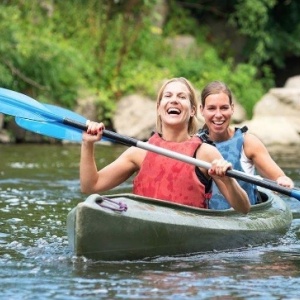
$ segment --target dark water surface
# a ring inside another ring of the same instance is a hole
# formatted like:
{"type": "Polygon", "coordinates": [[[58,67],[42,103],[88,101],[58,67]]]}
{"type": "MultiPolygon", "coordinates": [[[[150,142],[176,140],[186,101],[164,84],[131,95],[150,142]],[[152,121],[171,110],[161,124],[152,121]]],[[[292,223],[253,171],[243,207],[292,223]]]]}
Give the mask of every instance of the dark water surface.
{"type": "MultiPolygon", "coordinates": [[[[266,245],[240,250],[201,254],[182,257],[163,257],[138,261],[105,262],[88,260],[83,257],[75,257],[68,247],[66,232],[66,217],[69,211],[86,197],[79,192],[79,177],[78,168],[80,145],[0,145],[1,164],[0,169],[0,190],[1,194],[0,215],[0,299],[300,299],[300,201],[284,197],[293,210],[294,218],[290,231],[275,245],[266,245]]],[[[274,149],[272,154],[281,167],[295,180],[296,186],[300,188],[300,154],[298,149],[290,149],[284,152],[280,149],[274,149]]],[[[117,146],[98,145],[97,150],[97,159],[99,166],[105,165],[121,153],[125,147],[117,146]]],[[[127,190],[130,183],[122,187],[127,190]]]]}

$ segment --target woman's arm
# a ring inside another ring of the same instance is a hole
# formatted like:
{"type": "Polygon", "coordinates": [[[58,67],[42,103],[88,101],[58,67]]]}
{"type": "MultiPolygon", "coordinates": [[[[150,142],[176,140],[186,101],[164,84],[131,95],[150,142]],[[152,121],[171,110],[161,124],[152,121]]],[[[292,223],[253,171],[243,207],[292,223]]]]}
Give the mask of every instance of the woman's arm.
{"type": "Polygon", "coordinates": [[[224,160],[222,156],[216,147],[206,144],[202,144],[197,153],[197,158],[209,162],[211,162],[212,166],[210,170],[201,169],[202,172],[212,177],[219,189],[230,205],[236,210],[242,213],[248,213],[250,209],[250,202],[247,193],[243,190],[235,179],[227,176],[225,174],[227,170],[232,168],[232,164],[225,160],[224,160]]]}
{"type": "Polygon", "coordinates": [[[138,170],[145,154],[144,150],[132,147],[128,149],[109,165],[98,171],[97,168],[94,154],[95,142],[101,139],[104,127],[102,123],[90,122],[87,133],[83,133],[83,141],[81,146],[80,169],[80,177],[81,191],[88,194],[105,191],[117,186],[128,179],[134,172],[138,170]]]}
{"type": "Polygon", "coordinates": [[[133,147],[128,149],[123,153],[114,161],[102,169],[98,171],[96,165],[91,147],[83,144],[81,150],[80,171],[80,175],[81,191],[88,194],[100,192],[108,190],[113,188],[117,186],[127,180],[132,174],[140,168],[132,157],[137,157],[140,155],[138,149],[133,147]]]}
{"type": "Polygon", "coordinates": [[[244,140],[244,152],[248,159],[252,160],[255,167],[260,175],[265,178],[276,181],[280,185],[290,188],[295,187],[293,182],[276,163],[272,158],[263,143],[255,136],[246,132],[244,140]]]}

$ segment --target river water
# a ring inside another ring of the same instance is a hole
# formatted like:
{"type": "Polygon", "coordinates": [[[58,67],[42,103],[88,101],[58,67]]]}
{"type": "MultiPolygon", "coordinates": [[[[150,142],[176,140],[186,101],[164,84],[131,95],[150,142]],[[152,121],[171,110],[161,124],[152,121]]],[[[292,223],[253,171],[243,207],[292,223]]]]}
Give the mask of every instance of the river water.
{"type": "MultiPolygon", "coordinates": [[[[75,257],[69,248],[66,233],[66,218],[69,211],[86,197],[80,193],[78,168],[80,145],[0,145],[1,166],[0,171],[0,189],[1,193],[0,216],[0,299],[159,299],[300,299],[300,202],[294,199],[283,197],[291,207],[294,217],[290,230],[278,243],[239,250],[192,255],[183,257],[162,257],[137,261],[106,262],[89,260],[83,257],[75,257]]],[[[274,149],[272,155],[281,167],[295,180],[296,186],[300,188],[300,152],[292,147],[288,152],[281,149],[274,149]]],[[[107,164],[124,150],[124,146],[108,145],[97,145],[97,160],[99,167],[107,164]]],[[[131,186],[129,182],[113,192],[126,190],[131,186]]]]}

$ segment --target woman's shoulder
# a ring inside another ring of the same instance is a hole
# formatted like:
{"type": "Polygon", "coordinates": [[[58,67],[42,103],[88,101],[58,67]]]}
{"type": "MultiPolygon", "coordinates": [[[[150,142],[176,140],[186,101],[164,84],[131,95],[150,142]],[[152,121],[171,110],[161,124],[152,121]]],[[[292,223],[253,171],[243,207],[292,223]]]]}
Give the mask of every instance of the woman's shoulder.
{"type": "Polygon", "coordinates": [[[202,160],[211,161],[214,159],[220,158],[221,156],[221,155],[217,148],[213,145],[206,143],[202,143],[198,149],[196,154],[196,158],[202,160]]]}
{"type": "Polygon", "coordinates": [[[251,159],[258,154],[262,154],[265,152],[267,152],[267,150],[263,142],[255,135],[251,133],[247,132],[244,136],[244,150],[247,157],[251,159]]]}
{"type": "Polygon", "coordinates": [[[246,143],[251,144],[262,144],[262,142],[257,136],[250,132],[245,132],[244,135],[244,139],[246,143]]]}
{"type": "Polygon", "coordinates": [[[131,146],[133,147],[130,147],[123,152],[120,157],[124,159],[132,162],[139,166],[140,166],[144,159],[146,155],[147,151],[143,149],[137,147],[131,146]]]}

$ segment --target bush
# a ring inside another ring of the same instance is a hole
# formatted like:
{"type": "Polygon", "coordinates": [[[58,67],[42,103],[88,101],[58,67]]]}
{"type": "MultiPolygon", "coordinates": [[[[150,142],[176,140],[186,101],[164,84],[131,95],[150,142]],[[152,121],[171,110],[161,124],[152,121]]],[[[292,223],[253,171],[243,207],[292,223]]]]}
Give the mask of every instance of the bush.
{"type": "Polygon", "coordinates": [[[134,5],[135,1],[67,1],[47,2],[38,2],[15,0],[5,4],[0,4],[0,29],[2,33],[0,48],[0,70],[1,86],[25,93],[44,102],[52,102],[65,107],[74,108],[80,90],[93,91],[98,97],[98,111],[99,119],[109,122],[117,102],[122,96],[132,93],[139,93],[155,98],[157,90],[155,88],[163,79],[182,76],[188,78],[200,91],[210,80],[221,80],[226,82],[247,111],[249,117],[251,117],[252,107],[272,84],[271,72],[266,68],[263,73],[259,73],[257,68],[249,64],[235,64],[230,57],[221,59],[216,49],[204,41],[209,29],[196,24],[192,17],[182,8],[178,9],[175,1],[171,1],[171,9],[164,31],[159,31],[153,24],[156,1],[143,0],[134,5]],[[172,38],[180,33],[195,36],[195,45],[188,51],[175,51],[172,38]],[[257,80],[259,75],[265,76],[265,80],[257,80]]]}

